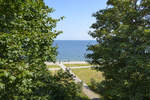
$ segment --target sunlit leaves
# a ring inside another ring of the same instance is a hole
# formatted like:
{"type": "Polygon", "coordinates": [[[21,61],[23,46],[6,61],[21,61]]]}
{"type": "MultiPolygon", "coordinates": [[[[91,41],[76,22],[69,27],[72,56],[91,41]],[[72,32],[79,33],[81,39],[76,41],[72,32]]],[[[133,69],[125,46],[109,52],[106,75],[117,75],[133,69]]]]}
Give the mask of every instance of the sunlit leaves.
{"type": "Polygon", "coordinates": [[[76,100],[76,98],[80,92],[80,86],[74,83],[72,75],[67,72],[59,72],[59,74],[54,76],[48,71],[46,66],[44,62],[48,61],[55,62],[57,53],[56,50],[57,48],[53,46],[53,40],[62,32],[56,30],[56,23],[65,17],[60,17],[60,19],[55,19],[51,17],[51,13],[55,10],[46,6],[43,0],[0,0],[0,99],[3,100],[76,100]]]}
{"type": "Polygon", "coordinates": [[[24,99],[31,98],[35,96],[36,96],[43,99],[50,98],[50,94],[48,94],[44,91],[51,91],[51,89],[47,90],[41,89],[43,88],[48,84],[50,84],[50,80],[46,82],[45,80],[47,78],[51,78],[50,74],[49,73],[46,69],[46,67],[44,63],[46,61],[55,61],[57,52],[56,54],[56,48],[52,46],[53,41],[60,32],[54,31],[54,29],[59,19],[53,19],[50,15],[53,11],[53,9],[48,7],[44,4],[43,0],[11,0],[7,1],[5,0],[1,0],[0,3],[0,58],[0,99],[5,100],[12,100],[15,98],[20,98],[24,99]],[[44,93],[41,96],[35,93],[40,90],[44,93]],[[45,79],[40,78],[45,77],[45,79]],[[37,84],[40,82],[40,85],[37,84]],[[44,95],[45,92],[45,97],[44,95]]]}

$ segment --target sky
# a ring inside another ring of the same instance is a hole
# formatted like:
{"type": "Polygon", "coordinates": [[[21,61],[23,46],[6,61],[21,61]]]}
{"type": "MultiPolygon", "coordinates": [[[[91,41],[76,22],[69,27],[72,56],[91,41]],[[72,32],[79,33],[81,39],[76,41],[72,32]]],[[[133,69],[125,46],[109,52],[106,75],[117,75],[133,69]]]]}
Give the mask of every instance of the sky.
{"type": "Polygon", "coordinates": [[[47,6],[54,8],[56,10],[50,15],[54,18],[59,18],[64,15],[65,19],[60,21],[57,25],[57,28],[55,29],[63,31],[63,33],[59,35],[56,39],[57,40],[93,40],[93,38],[87,33],[91,30],[90,27],[95,21],[95,18],[91,15],[101,9],[105,9],[106,8],[106,4],[107,0],[44,0],[47,6]]]}

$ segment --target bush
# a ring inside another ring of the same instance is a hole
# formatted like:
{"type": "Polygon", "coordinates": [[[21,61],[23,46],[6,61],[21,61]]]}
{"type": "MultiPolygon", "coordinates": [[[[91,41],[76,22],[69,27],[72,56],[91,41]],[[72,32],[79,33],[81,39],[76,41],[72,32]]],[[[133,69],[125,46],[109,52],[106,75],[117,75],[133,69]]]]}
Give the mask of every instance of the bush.
{"type": "Polygon", "coordinates": [[[81,92],[81,90],[82,84],[79,83],[77,84],[74,82],[72,74],[69,73],[69,71],[65,72],[64,73],[61,69],[57,74],[54,75],[54,79],[53,79],[50,87],[52,87],[52,94],[51,94],[53,99],[56,100],[77,100],[77,98],[81,92]]]}

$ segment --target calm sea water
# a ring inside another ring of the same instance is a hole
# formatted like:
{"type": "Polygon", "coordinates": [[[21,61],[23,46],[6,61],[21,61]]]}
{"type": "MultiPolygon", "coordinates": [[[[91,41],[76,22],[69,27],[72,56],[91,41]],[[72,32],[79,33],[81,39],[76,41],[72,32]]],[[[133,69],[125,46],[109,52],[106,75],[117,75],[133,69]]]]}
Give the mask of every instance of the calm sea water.
{"type": "Polygon", "coordinates": [[[95,44],[96,44],[96,41],[92,40],[56,40],[53,42],[55,43],[53,44],[58,46],[57,52],[58,50],[58,54],[57,59],[59,62],[60,60],[63,61],[84,61],[86,60],[85,55],[89,52],[87,51],[86,50],[88,45],[95,44]]]}

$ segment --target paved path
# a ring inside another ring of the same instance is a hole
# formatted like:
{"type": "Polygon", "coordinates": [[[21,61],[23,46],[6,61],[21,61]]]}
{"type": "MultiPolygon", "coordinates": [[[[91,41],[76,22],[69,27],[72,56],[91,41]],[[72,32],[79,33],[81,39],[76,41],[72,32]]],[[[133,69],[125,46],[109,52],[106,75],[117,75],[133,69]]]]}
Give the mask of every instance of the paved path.
{"type": "Polygon", "coordinates": [[[54,63],[52,62],[45,62],[46,65],[53,65],[62,63],[65,64],[89,64],[87,62],[83,61],[66,61],[62,62],[58,61],[54,63]]]}
{"type": "MultiPolygon", "coordinates": [[[[83,92],[90,98],[88,99],[95,100],[100,100],[100,99],[99,95],[90,90],[87,84],[83,83],[83,92]]],[[[82,82],[70,69],[69,72],[75,76],[74,78],[75,82],[78,82],[76,83],[81,82],[82,82]]],[[[61,63],[58,64],[65,72],[68,68],[66,66],[61,63]]]]}
{"type": "Polygon", "coordinates": [[[60,68],[48,68],[48,70],[53,71],[62,69],[60,68]]]}
{"type": "MultiPolygon", "coordinates": [[[[76,66],[78,67],[74,66],[76,67],[64,67],[67,69],[77,69],[86,68],[90,68],[95,66],[76,66]]],[[[62,68],[48,68],[48,70],[53,70],[51,71],[56,70],[60,70],[62,68]]],[[[60,66],[62,64],[57,64],[60,66]]]]}

